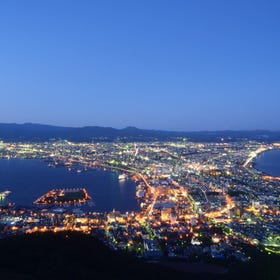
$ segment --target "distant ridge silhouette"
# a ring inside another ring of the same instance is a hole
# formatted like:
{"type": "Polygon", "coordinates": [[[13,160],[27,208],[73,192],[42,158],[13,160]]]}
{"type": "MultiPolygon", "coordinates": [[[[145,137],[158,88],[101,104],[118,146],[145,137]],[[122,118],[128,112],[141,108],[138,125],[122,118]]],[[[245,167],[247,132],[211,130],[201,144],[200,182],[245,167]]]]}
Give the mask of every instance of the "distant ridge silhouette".
{"type": "Polygon", "coordinates": [[[76,142],[107,141],[141,141],[145,142],[150,141],[154,141],[181,140],[183,137],[190,141],[200,142],[229,141],[238,141],[243,139],[247,139],[267,142],[280,141],[280,131],[259,130],[245,131],[233,131],[229,130],[223,131],[209,131],[181,132],[157,130],[140,129],[135,127],[127,127],[122,129],[118,129],[110,127],[91,126],[79,127],[67,127],[28,123],[21,124],[11,123],[0,123],[0,140],[5,141],[29,141],[31,142],[63,139],[76,142]]]}

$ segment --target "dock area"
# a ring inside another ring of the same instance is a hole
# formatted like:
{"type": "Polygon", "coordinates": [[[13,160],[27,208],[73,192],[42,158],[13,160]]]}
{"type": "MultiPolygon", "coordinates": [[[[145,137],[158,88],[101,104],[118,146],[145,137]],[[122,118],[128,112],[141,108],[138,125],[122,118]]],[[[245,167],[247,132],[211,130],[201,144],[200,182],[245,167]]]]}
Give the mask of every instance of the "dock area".
{"type": "Polygon", "coordinates": [[[34,201],[34,204],[39,205],[66,205],[81,204],[85,203],[91,199],[85,188],[63,188],[61,189],[53,189],[48,192],[34,201]]]}

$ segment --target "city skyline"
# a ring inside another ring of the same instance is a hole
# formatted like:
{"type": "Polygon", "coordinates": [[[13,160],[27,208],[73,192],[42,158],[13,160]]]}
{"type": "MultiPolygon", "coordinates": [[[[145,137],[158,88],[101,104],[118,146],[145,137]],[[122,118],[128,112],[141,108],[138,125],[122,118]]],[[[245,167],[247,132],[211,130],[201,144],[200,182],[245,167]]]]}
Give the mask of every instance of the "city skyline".
{"type": "Polygon", "coordinates": [[[280,38],[279,34],[280,20],[278,16],[280,5],[278,1],[174,1],[143,1],[139,2],[121,1],[98,2],[94,1],[67,1],[29,2],[14,1],[0,4],[0,36],[1,40],[0,53],[0,88],[1,94],[0,123],[22,123],[29,122],[72,127],[97,126],[120,128],[131,126],[140,128],[176,131],[227,130],[253,130],[258,129],[279,130],[279,106],[280,38]]]}

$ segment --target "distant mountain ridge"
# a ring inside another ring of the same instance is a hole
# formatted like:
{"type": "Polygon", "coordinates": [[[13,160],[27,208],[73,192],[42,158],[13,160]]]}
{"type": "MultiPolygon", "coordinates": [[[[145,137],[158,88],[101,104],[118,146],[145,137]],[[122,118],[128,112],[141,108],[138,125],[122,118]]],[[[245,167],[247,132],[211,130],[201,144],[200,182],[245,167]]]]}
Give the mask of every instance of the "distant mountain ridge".
{"type": "Polygon", "coordinates": [[[242,139],[247,139],[267,142],[280,141],[280,131],[259,130],[247,131],[206,131],[182,132],[141,129],[133,127],[127,127],[122,129],[118,129],[110,127],[91,126],[79,127],[67,127],[28,123],[21,124],[11,123],[0,123],[0,140],[5,141],[16,141],[14,142],[25,141],[36,142],[63,139],[76,142],[107,141],[144,141],[142,142],[160,140],[158,141],[177,140],[184,138],[186,138],[191,141],[199,142],[230,141],[238,141],[242,139]]]}

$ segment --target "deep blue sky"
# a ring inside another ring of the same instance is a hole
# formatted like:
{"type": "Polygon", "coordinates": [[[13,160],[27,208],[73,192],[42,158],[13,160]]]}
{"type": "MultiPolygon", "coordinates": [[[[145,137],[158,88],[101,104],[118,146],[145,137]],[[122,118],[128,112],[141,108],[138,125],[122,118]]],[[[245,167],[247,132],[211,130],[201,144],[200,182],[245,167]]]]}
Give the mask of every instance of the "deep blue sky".
{"type": "Polygon", "coordinates": [[[2,0],[0,7],[0,122],[30,122],[72,126],[96,125],[120,128],[131,125],[144,128],[179,130],[268,129],[280,129],[280,0],[256,0],[168,0],[88,0],[33,0],[2,0]]]}

